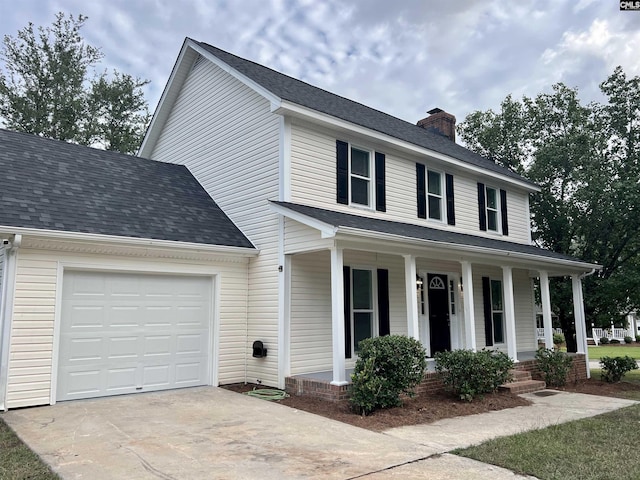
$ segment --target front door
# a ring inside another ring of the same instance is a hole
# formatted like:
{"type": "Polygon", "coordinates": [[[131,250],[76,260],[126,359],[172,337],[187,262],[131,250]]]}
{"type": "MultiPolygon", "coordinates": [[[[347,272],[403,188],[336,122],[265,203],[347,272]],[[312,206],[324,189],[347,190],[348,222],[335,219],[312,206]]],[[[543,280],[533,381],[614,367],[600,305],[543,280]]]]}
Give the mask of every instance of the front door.
{"type": "Polygon", "coordinates": [[[450,319],[449,312],[448,280],[447,275],[437,274],[428,274],[427,278],[428,294],[428,305],[429,315],[431,356],[438,352],[451,350],[450,319]]]}

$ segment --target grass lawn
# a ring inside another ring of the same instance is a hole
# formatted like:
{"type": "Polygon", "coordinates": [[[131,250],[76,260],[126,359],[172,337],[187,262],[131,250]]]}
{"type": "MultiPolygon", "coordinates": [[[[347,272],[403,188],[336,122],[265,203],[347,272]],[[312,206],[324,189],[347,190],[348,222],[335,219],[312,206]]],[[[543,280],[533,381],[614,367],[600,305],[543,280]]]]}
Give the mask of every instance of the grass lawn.
{"type": "Polygon", "coordinates": [[[452,452],[460,455],[513,470],[518,473],[532,475],[542,480],[560,479],[565,480],[636,480],[640,478],[640,455],[636,454],[640,442],[640,404],[598,416],[507,437],[492,440],[481,445],[452,452]]]}
{"type": "Polygon", "coordinates": [[[603,357],[608,356],[608,357],[629,356],[637,360],[640,359],[640,346],[626,347],[606,345],[600,346],[589,346],[588,348],[589,360],[598,360],[603,357]]]}
{"type": "Polygon", "coordinates": [[[0,479],[23,480],[60,480],[59,476],[52,472],[46,464],[24,444],[20,440],[4,422],[0,417],[0,479]]]}

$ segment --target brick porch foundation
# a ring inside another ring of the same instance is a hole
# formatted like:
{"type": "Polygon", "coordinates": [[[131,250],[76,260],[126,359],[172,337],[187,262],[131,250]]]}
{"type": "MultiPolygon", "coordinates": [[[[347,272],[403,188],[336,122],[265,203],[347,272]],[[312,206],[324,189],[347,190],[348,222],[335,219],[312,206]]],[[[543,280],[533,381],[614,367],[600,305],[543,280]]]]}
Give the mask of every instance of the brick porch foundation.
{"type": "MultiPolygon", "coordinates": [[[[287,377],[285,380],[285,389],[290,395],[315,397],[330,401],[339,401],[348,399],[350,395],[351,384],[340,386],[331,385],[329,382],[325,381],[299,377],[287,377]]],[[[444,385],[436,372],[427,372],[424,376],[423,380],[416,389],[416,394],[421,394],[435,392],[444,389],[444,385]]],[[[587,367],[584,354],[570,354],[573,358],[573,365],[568,377],[567,382],[572,383],[576,381],[587,379],[587,367]]],[[[536,360],[526,360],[517,363],[514,367],[517,370],[530,372],[533,379],[543,380],[542,375],[538,368],[536,360]]]]}

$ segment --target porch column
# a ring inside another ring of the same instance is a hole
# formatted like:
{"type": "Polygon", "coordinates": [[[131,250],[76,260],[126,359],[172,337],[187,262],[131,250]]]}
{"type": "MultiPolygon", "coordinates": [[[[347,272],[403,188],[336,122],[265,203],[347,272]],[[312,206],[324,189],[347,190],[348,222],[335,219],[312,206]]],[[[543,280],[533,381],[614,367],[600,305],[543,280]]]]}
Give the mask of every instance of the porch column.
{"type": "Polygon", "coordinates": [[[576,333],[577,353],[585,355],[586,372],[587,378],[591,378],[589,363],[589,358],[587,345],[586,322],[584,307],[584,303],[581,277],[575,273],[572,277],[572,283],[574,310],[574,317],[576,333]]]}
{"type": "Polygon", "coordinates": [[[587,349],[585,317],[582,293],[582,282],[579,275],[572,275],[573,304],[574,310],[574,318],[576,334],[577,353],[582,354],[586,353],[587,349]]]}
{"type": "Polygon", "coordinates": [[[461,261],[463,289],[464,316],[465,328],[465,348],[476,351],[475,318],[473,288],[473,279],[471,262],[466,261],[461,261]]]}
{"type": "Polygon", "coordinates": [[[332,344],[333,366],[333,379],[330,384],[337,385],[347,385],[345,366],[345,333],[344,304],[343,258],[343,249],[335,246],[330,249],[331,255],[331,290],[332,312],[332,344]]]}
{"type": "Polygon", "coordinates": [[[509,356],[514,362],[518,362],[517,355],[517,341],[516,336],[515,313],[513,286],[513,280],[512,267],[508,266],[502,266],[503,274],[503,304],[505,318],[507,347],[507,351],[509,356]]]}
{"type": "Polygon", "coordinates": [[[550,349],[554,349],[553,336],[553,329],[551,312],[551,308],[549,284],[549,279],[547,271],[540,271],[539,273],[541,292],[541,296],[543,315],[544,337],[545,335],[545,348],[550,349]]]}
{"type": "Polygon", "coordinates": [[[420,341],[419,332],[418,307],[417,301],[416,282],[417,275],[415,257],[411,255],[403,255],[405,266],[405,284],[406,298],[408,330],[408,336],[420,341]]]}

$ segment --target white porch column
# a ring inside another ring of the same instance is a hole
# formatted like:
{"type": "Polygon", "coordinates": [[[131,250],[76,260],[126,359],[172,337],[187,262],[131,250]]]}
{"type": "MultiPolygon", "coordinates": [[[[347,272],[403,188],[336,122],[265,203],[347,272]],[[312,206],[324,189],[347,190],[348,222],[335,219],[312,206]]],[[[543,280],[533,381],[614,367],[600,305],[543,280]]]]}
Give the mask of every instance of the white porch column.
{"type": "Polygon", "coordinates": [[[408,336],[420,341],[419,330],[418,307],[417,300],[416,281],[417,275],[415,257],[411,255],[403,255],[405,266],[405,285],[407,310],[408,336]]]}
{"type": "Polygon", "coordinates": [[[549,284],[549,279],[547,271],[540,271],[539,274],[540,282],[543,319],[545,342],[545,348],[550,349],[554,349],[553,336],[553,329],[551,312],[551,308],[549,284]]]}
{"type": "Polygon", "coordinates": [[[587,350],[586,331],[584,307],[582,292],[582,282],[579,275],[572,275],[573,304],[574,310],[574,318],[576,334],[577,353],[584,354],[587,350]]]}
{"type": "Polygon", "coordinates": [[[345,366],[345,345],[344,292],[343,269],[343,249],[335,246],[330,249],[331,255],[331,290],[332,312],[332,339],[333,371],[333,379],[330,384],[337,385],[347,385],[345,366]]]}
{"type": "Polygon", "coordinates": [[[503,304],[505,318],[507,350],[509,356],[514,362],[518,362],[517,355],[517,341],[516,336],[515,313],[513,286],[513,280],[512,267],[508,266],[502,266],[503,274],[503,304]]]}
{"type": "Polygon", "coordinates": [[[463,290],[464,313],[465,331],[465,348],[476,351],[475,313],[474,309],[473,282],[472,267],[470,262],[466,261],[461,261],[463,290]]]}
{"type": "Polygon", "coordinates": [[[581,277],[576,274],[572,276],[573,304],[574,302],[574,317],[576,333],[577,353],[585,355],[586,373],[588,378],[590,378],[589,358],[587,345],[586,322],[584,307],[584,303],[581,277]]]}

